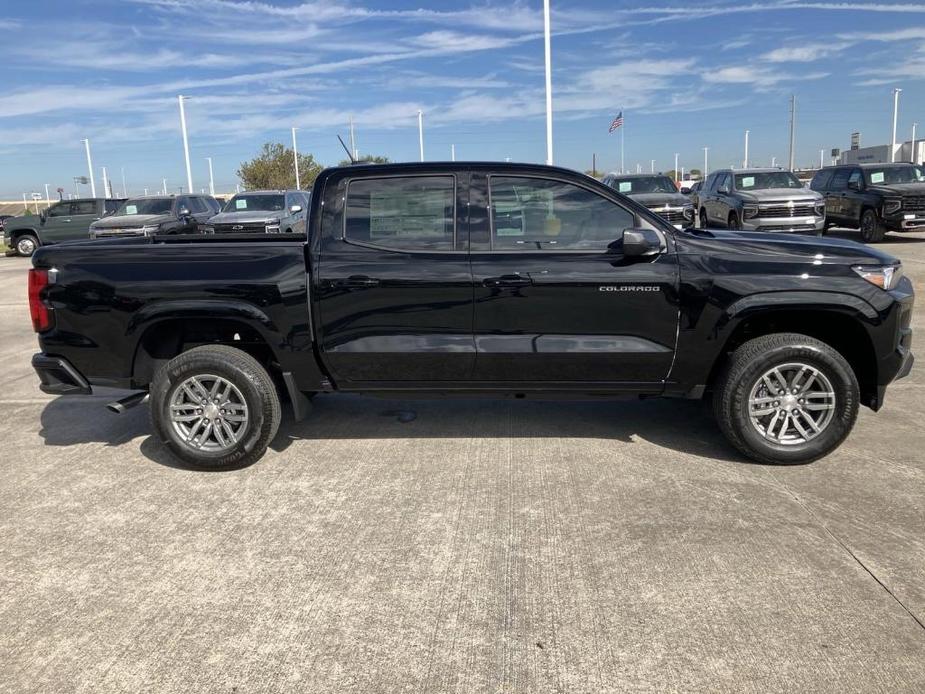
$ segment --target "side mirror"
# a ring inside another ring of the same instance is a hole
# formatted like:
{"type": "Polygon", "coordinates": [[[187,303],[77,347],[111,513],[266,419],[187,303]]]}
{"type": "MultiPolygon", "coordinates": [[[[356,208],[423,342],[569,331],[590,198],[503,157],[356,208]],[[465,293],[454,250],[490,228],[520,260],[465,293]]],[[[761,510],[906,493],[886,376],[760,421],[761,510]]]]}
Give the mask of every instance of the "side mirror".
{"type": "Polygon", "coordinates": [[[680,189],[680,193],[685,194],[690,194],[691,192],[691,188],[687,187],[683,187],[680,189]]]}
{"type": "Polygon", "coordinates": [[[860,181],[856,180],[849,180],[847,184],[847,188],[851,190],[860,191],[861,187],[860,181]]]}
{"type": "Polygon", "coordinates": [[[301,205],[295,204],[297,205],[292,205],[289,210],[291,214],[296,214],[302,211],[302,209],[303,209],[301,205]]]}
{"type": "Polygon", "coordinates": [[[728,187],[729,186],[723,185],[725,186],[722,186],[717,189],[717,193],[724,195],[728,195],[730,191],[728,187]]]}
{"type": "Polygon", "coordinates": [[[181,207],[178,212],[181,217],[185,217],[190,216],[190,210],[185,207],[181,207]]]}
{"type": "Polygon", "coordinates": [[[624,256],[631,257],[642,257],[656,255],[660,253],[662,249],[662,240],[659,234],[652,229],[644,228],[631,228],[624,230],[622,237],[622,249],[624,256]]]}

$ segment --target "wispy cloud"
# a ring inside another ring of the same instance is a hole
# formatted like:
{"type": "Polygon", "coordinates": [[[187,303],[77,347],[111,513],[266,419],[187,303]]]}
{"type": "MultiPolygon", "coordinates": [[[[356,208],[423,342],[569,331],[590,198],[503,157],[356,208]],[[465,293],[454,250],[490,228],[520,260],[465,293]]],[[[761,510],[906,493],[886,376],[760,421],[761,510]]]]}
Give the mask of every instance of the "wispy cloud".
{"type": "Polygon", "coordinates": [[[785,82],[794,82],[823,79],[830,73],[818,72],[795,74],[781,72],[764,67],[751,65],[742,66],[731,66],[707,71],[702,74],[702,78],[709,83],[721,84],[750,85],[758,89],[765,89],[773,87],[785,82]]]}
{"type": "Polygon", "coordinates": [[[814,62],[839,53],[854,44],[850,42],[839,42],[824,44],[789,46],[777,48],[762,55],[761,59],[767,62],[776,63],[798,62],[803,63],[814,62]]]}

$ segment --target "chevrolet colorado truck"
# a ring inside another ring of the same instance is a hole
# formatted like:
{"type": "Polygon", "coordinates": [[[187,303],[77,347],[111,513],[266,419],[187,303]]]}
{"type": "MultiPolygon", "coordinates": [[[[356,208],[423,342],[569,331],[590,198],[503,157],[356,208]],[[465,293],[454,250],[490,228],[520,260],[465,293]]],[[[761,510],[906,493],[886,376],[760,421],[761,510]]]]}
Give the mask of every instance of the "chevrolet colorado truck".
{"type": "Polygon", "coordinates": [[[307,415],[314,395],[336,392],[423,396],[472,395],[555,398],[614,397],[710,398],[720,430],[740,452],[760,462],[784,464],[810,462],[832,451],[850,434],[861,404],[878,411],[889,383],[910,373],[913,287],[896,258],[852,241],[756,232],[681,230],[617,191],[575,171],[537,165],[469,162],[348,166],[322,171],[313,187],[307,241],[281,235],[154,236],[38,248],[29,277],[30,310],[41,349],[32,359],[44,392],[86,395],[99,385],[136,391],[110,406],[117,411],[149,397],[153,429],[175,455],[195,467],[226,468],[250,464],[262,455],[281,424],[281,400],[289,400],[297,420],[307,415]]]}

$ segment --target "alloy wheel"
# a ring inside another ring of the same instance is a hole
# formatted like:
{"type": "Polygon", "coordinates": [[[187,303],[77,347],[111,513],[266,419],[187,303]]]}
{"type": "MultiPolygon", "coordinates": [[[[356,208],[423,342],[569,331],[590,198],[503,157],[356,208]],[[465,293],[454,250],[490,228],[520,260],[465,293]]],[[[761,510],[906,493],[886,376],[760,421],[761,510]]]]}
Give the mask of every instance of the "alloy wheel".
{"type": "Polygon", "coordinates": [[[766,439],[774,443],[784,445],[800,445],[812,440],[824,432],[834,419],[836,398],[831,381],[822,371],[806,363],[794,362],[774,367],[763,373],[751,389],[748,402],[748,412],[752,426],[766,439]]]}
{"type": "Polygon", "coordinates": [[[248,408],[241,391],[231,382],[219,376],[206,374],[189,377],[176,387],[169,401],[170,421],[174,431],[185,445],[196,450],[218,452],[229,450],[237,444],[246,431],[249,420],[248,408]]]}

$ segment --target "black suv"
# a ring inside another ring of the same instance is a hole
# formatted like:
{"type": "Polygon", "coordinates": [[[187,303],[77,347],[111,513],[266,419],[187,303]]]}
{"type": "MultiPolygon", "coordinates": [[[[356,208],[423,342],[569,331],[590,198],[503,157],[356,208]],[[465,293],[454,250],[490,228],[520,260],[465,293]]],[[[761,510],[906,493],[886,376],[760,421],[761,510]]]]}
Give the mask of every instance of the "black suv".
{"type": "Polygon", "coordinates": [[[663,174],[629,174],[625,175],[610,173],[605,176],[602,182],[621,193],[630,197],[671,223],[677,228],[691,228],[694,222],[694,206],[688,197],[681,193],[669,177],[663,174]]]}
{"type": "Polygon", "coordinates": [[[909,163],[889,164],[858,164],[822,168],[811,181],[811,188],[825,196],[827,226],[841,226],[859,229],[863,240],[869,243],[880,242],[888,231],[922,230],[925,226],[925,173],[923,167],[909,163]]]}
{"type": "Polygon", "coordinates": [[[179,196],[154,196],[129,199],[111,216],[93,223],[90,227],[90,239],[114,237],[141,236],[151,236],[163,234],[179,234],[200,233],[200,227],[220,210],[219,204],[213,197],[204,195],[183,195],[179,196]]]}

